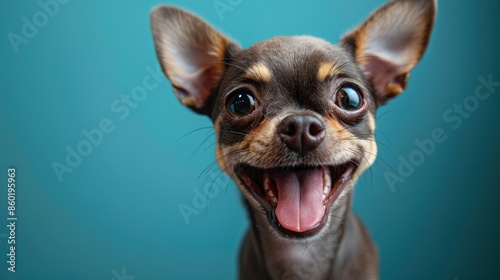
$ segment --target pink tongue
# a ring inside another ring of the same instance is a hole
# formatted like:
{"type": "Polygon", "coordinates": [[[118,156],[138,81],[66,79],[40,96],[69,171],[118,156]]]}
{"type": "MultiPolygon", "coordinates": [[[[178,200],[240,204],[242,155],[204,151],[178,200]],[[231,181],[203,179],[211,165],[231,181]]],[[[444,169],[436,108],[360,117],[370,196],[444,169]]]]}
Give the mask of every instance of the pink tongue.
{"type": "Polygon", "coordinates": [[[274,176],[278,192],[278,201],[275,214],[280,224],[285,228],[291,231],[298,232],[304,232],[314,228],[320,223],[325,213],[322,196],[323,196],[323,170],[320,168],[296,172],[289,171],[280,173],[274,176]]]}

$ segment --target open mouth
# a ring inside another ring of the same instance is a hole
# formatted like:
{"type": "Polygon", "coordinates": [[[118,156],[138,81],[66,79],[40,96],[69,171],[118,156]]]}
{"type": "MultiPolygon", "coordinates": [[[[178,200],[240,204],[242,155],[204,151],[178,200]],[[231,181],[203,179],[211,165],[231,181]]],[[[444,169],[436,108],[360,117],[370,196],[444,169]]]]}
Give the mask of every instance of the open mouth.
{"type": "Polygon", "coordinates": [[[236,172],[241,180],[256,199],[267,211],[271,224],[286,235],[303,236],[313,234],[319,230],[326,220],[329,208],[337,199],[350,180],[358,165],[355,161],[335,166],[326,166],[316,167],[302,166],[290,168],[285,167],[269,169],[261,169],[242,164],[236,168],[236,172]]]}

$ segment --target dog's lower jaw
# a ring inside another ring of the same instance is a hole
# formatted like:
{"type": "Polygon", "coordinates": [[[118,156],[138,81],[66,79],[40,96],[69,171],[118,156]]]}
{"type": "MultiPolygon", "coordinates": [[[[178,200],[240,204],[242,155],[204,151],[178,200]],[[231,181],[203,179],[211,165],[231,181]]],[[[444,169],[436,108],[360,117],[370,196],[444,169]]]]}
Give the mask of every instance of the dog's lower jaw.
{"type": "Polygon", "coordinates": [[[265,216],[248,206],[252,222],[251,227],[247,233],[240,252],[240,266],[239,279],[243,280],[258,279],[334,279],[373,280],[378,279],[378,260],[376,250],[367,232],[362,224],[351,209],[351,195],[349,194],[332,207],[325,225],[325,230],[313,238],[301,239],[287,239],[263,226],[267,221],[265,216]]]}

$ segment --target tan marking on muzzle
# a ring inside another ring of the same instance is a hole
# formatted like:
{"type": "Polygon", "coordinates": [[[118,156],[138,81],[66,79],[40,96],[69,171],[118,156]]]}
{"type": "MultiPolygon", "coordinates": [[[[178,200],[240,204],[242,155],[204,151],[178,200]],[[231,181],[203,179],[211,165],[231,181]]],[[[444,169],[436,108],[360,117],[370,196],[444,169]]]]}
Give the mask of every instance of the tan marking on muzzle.
{"type": "Polygon", "coordinates": [[[375,120],[374,116],[369,112],[367,116],[368,120],[368,125],[370,129],[371,137],[367,139],[361,140],[360,139],[360,143],[364,150],[363,154],[364,158],[360,163],[358,170],[358,176],[371,166],[375,162],[377,155],[378,150],[377,147],[374,134],[375,132],[375,120]]]}
{"type": "Polygon", "coordinates": [[[256,127],[246,134],[242,141],[229,145],[222,145],[219,149],[219,154],[226,155],[224,158],[227,170],[232,170],[235,166],[244,162],[248,164],[256,166],[269,165],[273,163],[270,159],[276,154],[271,153],[276,147],[276,136],[275,132],[278,120],[272,119],[273,120],[265,119],[256,127]]]}
{"type": "Polygon", "coordinates": [[[219,143],[219,137],[221,130],[220,124],[221,118],[219,117],[215,120],[214,125],[214,127],[216,135],[217,140],[216,141],[216,159],[222,171],[228,173],[227,164],[225,157],[225,153],[223,151],[222,147],[219,143]]]}

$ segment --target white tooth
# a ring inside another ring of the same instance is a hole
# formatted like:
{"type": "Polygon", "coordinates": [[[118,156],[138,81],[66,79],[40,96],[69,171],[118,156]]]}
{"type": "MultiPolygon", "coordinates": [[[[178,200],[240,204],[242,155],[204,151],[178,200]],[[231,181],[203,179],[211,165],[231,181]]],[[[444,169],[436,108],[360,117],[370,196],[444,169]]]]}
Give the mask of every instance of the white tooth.
{"type": "Polygon", "coordinates": [[[269,177],[267,171],[264,175],[264,180],[263,184],[264,186],[264,190],[266,194],[266,198],[273,204],[277,204],[277,199],[273,192],[271,188],[271,180],[269,177]]]}
{"type": "Polygon", "coordinates": [[[271,190],[270,189],[267,193],[267,197],[271,203],[275,205],[275,203],[276,205],[278,201],[277,199],[271,190]]]}
{"type": "Polygon", "coordinates": [[[263,183],[264,187],[264,191],[267,193],[270,189],[270,179],[268,175],[268,173],[269,172],[265,171],[264,176],[264,181],[263,183]]]}
{"type": "Polygon", "coordinates": [[[343,183],[347,180],[347,176],[343,176],[341,179],[341,183],[343,183]]]}
{"type": "Polygon", "coordinates": [[[323,199],[330,193],[331,189],[331,176],[329,168],[324,166],[323,168],[324,178],[324,184],[323,195],[323,199]]]}

